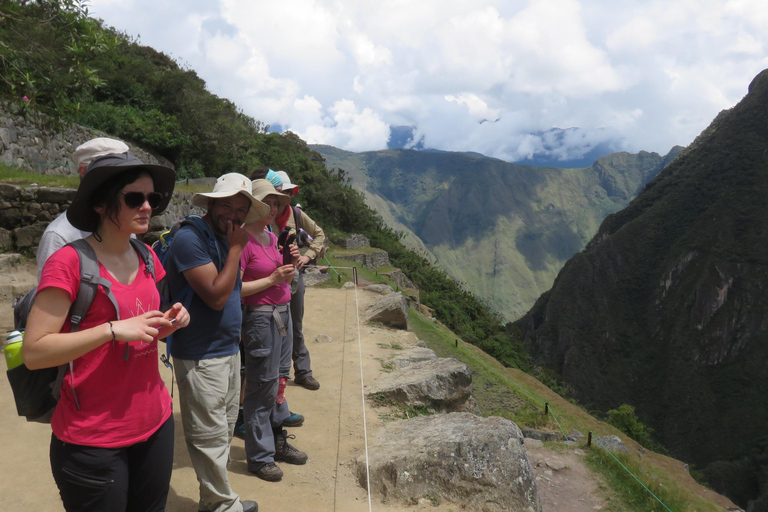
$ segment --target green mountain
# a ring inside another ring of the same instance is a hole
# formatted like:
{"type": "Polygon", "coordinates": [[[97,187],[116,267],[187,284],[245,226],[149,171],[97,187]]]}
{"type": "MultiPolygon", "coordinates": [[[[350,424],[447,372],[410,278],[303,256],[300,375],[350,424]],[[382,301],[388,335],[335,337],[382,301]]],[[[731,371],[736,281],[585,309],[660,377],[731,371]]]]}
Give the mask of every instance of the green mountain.
{"type": "Polygon", "coordinates": [[[616,153],[600,158],[589,168],[571,169],[519,165],[473,154],[400,150],[353,153],[322,145],[312,145],[312,149],[322,154],[329,169],[342,169],[347,172],[354,187],[365,195],[367,204],[377,210],[388,226],[403,233],[405,243],[438,264],[470,291],[480,297],[509,320],[514,320],[530,309],[538,297],[551,287],[557,273],[568,259],[584,247],[606,216],[626,206],[644,184],[658,173],[683,148],[675,148],[665,158],[654,153],[616,153]]]}
{"type": "MultiPolygon", "coordinates": [[[[551,291],[542,296],[531,311],[516,324],[524,333],[526,344],[537,362],[557,372],[575,391],[580,402],[601,412],[623,403],[634,404],[641,419],[655,429],[662,443],[676,456],[701,468],[713,486],[743,506],[768,492],[768,437],[764,431],[768,418],[768,164],[768,70],[754,79],[745,98],[735,108],[721,113],[705,131],[635,198],[627,208],[608,217],[586,249],[572,258],[558,276],[551,291]]],[[[754,504],[753,510],[768,510],[768,498],[754,504]]]]}

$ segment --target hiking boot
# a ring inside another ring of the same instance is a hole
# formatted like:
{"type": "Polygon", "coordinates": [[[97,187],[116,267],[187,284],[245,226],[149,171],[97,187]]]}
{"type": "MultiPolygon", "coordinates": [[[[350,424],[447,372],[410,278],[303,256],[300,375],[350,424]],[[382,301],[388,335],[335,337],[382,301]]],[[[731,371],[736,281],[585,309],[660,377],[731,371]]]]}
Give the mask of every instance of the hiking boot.
{"type": "Polygon", "coordinates": [[[241,501],[241,504],[243,508],[243,512],[258,512],[259,508],[257,502],[249,500],[244,500],[246,501],[241,501]]]}
{"type": "MultiPolygon", "coordinates": [[[[249,500],[244,500],[246,501],[241,501],[242,509],[243,507],[243,512],[258,512],[259,508],[257,502],[249,500]]],[[[199,512],[211,512],[205,509],[199,509],[199,512]]]]}
{"type": "Polygon", "coordinates": [[[303,378],[296,378],[295,381],[296,384],[310,390],[317,390],[320,388],[320,384],[313,376],[308,376],[303,378]]]}
{"type": "Polygon", "coordinates": [[[282,427],[298,427],[303,424],[305,419],[303,415],[296,413],[290,412],[290,416],[282,423],[282,427]]]}
{"type": "Polygon", "coordinates": [[[282,470],[273,462],[269,463],[265,463],[257,469],[253,471],[248,470],[253,473],[258,477],[266,481],[275,482],[281,480],[284,474],[282,470]]]}
{"type": "Polygon", "coordinates": [[[245,440],[246,436],[246,430],[244,422],[240,422],[235,424],[234,431],[234,436],[239,438],[245,440]]]}
{"type": "Polygon", "coordinates": [[[287,442],[287,439],[295,439],[295,435],[288,435],[287,430],[282,430],[282,432],[274,435],[275,449],[275,453],[274,457],[275,461],[282,461],[290,464],[301,465],[305,464],[308,458],[307,454],[296,449],[287,442]]]}

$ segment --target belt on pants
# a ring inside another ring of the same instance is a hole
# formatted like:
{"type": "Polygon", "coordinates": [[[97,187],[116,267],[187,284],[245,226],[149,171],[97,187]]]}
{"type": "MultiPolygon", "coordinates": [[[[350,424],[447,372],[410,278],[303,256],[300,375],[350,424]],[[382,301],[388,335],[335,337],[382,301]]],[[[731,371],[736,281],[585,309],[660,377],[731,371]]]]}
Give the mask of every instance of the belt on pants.
{"type": "Polygon", "coordinates": [[[287,329],[282,319],[281,314],[289,311],[289,304],[281,304],[279,305],[257,305],[255,306],[243,305],[243,310],[245,313],[258,312],[263,312],[272,313],[273,319],[275,320],[280,336],[287,336],[287,329]]]}

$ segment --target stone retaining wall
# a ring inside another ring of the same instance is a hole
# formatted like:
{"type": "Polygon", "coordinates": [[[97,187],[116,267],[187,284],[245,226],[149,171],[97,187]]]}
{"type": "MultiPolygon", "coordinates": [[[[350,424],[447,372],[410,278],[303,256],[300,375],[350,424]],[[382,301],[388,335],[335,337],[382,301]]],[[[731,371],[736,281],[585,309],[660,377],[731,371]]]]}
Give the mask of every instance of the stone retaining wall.
{"type": "MultiPolygon", "coordinates": [[[[42,234],[49,223],[69,207],[75,195],[75,190],[61,188],[32,186],[24,187],[0,182],[0,252],[17,252],[34,253],[42,234]]],[[[155,239],[157,234],[168,229],[178,219],[189,213],[205,213],[201,209],[191,207],[191,193],[174,193],[171,203],[166,211],[158,217],[153,217],[149,233],[142,238],[149,243],[155,239]]]]}
{"type": "MultiPolygon", "coordinates": [[[[68,175],[77,173],[77,165],[73,155],[77,146],[95,137],[112,137],[111,135],[76,124],[64,125],[57,124],[48,117],[32,109],[24,111],[19,106],[12,103],[0,102],[0,163],[4,163],[13,167],[42,174],[68,175]]],[[[175,167],[167,160],[151,154],[130,142],[125,141],[133,153],[146,163],[157,163],[171,167],[175,167]]]]}

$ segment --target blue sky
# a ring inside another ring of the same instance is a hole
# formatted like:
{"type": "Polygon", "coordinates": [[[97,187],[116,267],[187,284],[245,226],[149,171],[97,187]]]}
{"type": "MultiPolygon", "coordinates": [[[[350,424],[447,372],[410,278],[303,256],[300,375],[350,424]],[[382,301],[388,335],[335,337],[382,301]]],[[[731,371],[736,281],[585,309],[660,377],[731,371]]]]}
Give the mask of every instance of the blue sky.
{"type": "Polygon", "coordinates": [[[252,117],[293,131],[309,142],[328,144],[352,151],[384,149],[392,126],[412,126],[425,147],[453,151],[473,151],[509,161],[519,161],[536,154],[564,160],[578,159],[598,144],[613,150],[668,152],[673,145],[688,145],[721,110],[734,106],[746,93],[751,79],[768,65],[768,3],[763,0],[666,0],[662,1],[550,0],[515,1],[459,0],[90,0],[91,15],[176,59],[182,66],[195,70],[213,93],[231,100],[252,117]],[[551,128],[578,128],[553,139],[551,128]]]}

